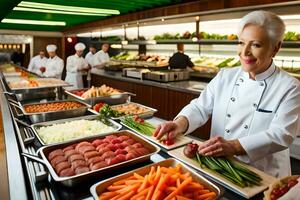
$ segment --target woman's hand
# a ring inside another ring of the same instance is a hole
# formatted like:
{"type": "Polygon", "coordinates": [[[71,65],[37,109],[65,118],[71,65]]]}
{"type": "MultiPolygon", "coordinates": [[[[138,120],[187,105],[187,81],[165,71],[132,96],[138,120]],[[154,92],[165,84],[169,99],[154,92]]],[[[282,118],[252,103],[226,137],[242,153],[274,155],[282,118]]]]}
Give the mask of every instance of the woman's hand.
{"type": "Polygon", "coordinates": [[[223,138],[219,136],[216,136],[204,142],[200,145],[199,146],[198,151],[201,155],[210,156],[224,156],[243,155],[247,153],[245,151],[237,139],[235,140],[228,140],[228,141],[223,138]]]}
{"type": "Polygon", "coordinates": [[[158,126],[155,131],[153,135],[155,137],[159,140],[160,139],[166,134],[168,134],[167,137],[167,138],[171,140],[176,138],[176,137],[179,133],[183,133],[187,130],[188,124],[188,120],[184,117],[180,117],[173,121],[168,121],[158,126]]]}

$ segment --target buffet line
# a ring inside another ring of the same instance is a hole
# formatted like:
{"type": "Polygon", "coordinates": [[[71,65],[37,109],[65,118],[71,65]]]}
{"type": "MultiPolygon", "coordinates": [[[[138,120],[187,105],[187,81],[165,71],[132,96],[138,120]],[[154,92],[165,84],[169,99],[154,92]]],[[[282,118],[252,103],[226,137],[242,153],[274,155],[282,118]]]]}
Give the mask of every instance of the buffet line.
{"type": "Polygon", "coordinates": [[[74,90],[68,90],[69,83],[55,79],[41,78],[20,67],[9,64],[5,64],[0,66],[3,91],[10,106],[11,114],[19,143],[26,173],[28,177],[33,199],[80,199],[92,196],[96,199],[107,200],[138,199],[165,199],[169,200],[202,199],[223,199],[222,195],[230,194],[239,199],[257,197],[261,198],[263,193],[276,179],[259,170],[231,158],[216,158],[201,156],[195,150],[201,141],[184,135],[177,137],[175,141],[165,138],[158,140],[153,136],[153,132],[161,120],[154,117],[156,109],[130,101],[130,97],[134,94],[104,85],[96,87],[74,90]],[[154,160],[158,156],[161,160],[154,160]]]}

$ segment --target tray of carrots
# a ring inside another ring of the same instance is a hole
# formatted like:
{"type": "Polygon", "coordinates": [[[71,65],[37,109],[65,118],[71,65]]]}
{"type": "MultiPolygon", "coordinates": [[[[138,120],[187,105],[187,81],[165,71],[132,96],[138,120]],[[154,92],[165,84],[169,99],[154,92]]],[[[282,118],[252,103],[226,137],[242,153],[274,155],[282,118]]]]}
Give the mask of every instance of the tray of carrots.
{"type": "Polygon", "coordinates": [[[200,200],[212,200],[217,199],[223,194],[223,189],[211,182],[182,163],[173,158],[171,158],[166,160],[143,167],[97,183],[92,186],[90,190],[95,200],[170,200],[187,200],[191,199],[200,200]]]}

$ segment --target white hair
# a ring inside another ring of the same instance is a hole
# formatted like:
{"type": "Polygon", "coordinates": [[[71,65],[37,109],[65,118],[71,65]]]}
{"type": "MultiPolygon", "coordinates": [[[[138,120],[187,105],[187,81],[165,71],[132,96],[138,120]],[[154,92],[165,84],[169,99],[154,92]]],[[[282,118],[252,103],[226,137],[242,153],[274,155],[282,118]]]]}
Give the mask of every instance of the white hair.
{"type": "Polygon", "coordinates": [[[275,14],[271,12],[260,10],[258,11],[254,11],[249,13],[242,18],[238,25],[238,33],[237,31],[238,38],[244,29],[246,27],[245,26],[250,24],[257,25],[262,27],[266,30],[271,41],[277,43],[282,41],[284,36],[285,30],[285,25],[283,21],[280,17],[275,14]]]}

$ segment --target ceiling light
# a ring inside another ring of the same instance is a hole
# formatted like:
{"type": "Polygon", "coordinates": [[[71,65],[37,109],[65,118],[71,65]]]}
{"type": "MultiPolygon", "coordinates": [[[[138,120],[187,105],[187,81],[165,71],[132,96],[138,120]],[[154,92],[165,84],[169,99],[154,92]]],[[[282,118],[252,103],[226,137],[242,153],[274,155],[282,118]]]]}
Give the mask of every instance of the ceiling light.
{"type": "Polygon", "coordinates": [[[104,14],[111,14],[118,15],[120,14],[119,10],[108,9],[92,8],[85,7],[69,6],[59,5],[42,3],[30,2],[23,1],[19,3],[18,6],[23,7],[34,8],[43,9],[58,10],[62,11],[81,12],[87,13],[104,14]]]}
{"type": "Polygon", "coordinates": [[[67,40],[70,44],[71,43],[73,42],[73,39],[70,37],[68,37],[67,40]]]}
{"type": "Polygon", "coordinates": [[[5,23],[22,24],[40,25],[59,26],[66,26],[66,22],[60,21],[47,21],[35,20],[19,19],[9,19],[5,18],[0,22],[5,23]]]}
{"type": "Polygon", "coordinates": [[[99,14],[95,13],[86,13],[78,12],[62,11],[55,10],[41,9],[34,8],[18,7],[14,7],[13,10],[18,11],[28,11],[33,12],[50,13],[60,14],[77,15],[94,16],[108,16],[108,14],[104,14],[100,13],[99,14]]]}

